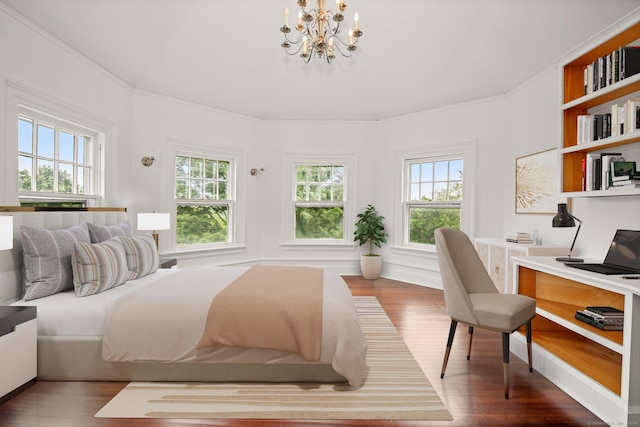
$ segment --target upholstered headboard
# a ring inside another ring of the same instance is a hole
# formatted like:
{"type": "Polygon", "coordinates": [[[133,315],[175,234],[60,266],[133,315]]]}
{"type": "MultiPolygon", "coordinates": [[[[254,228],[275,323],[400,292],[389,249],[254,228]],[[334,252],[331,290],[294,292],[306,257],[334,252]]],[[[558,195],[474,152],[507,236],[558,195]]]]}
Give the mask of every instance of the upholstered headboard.
{"type": "Polygon", "coordinates": [[[105,225],[115,225],[127,220],[126,208],[79,208],[57,209],[26,207],[0,207],[0,215],[7,216],[13,216],[13,249],[0,252],[0,305],[6,305],[21,298],[23,293],[22,261],[21,226],[23,225],[31,227],[54,230],[67,228],[84,222],[105,225]]]}

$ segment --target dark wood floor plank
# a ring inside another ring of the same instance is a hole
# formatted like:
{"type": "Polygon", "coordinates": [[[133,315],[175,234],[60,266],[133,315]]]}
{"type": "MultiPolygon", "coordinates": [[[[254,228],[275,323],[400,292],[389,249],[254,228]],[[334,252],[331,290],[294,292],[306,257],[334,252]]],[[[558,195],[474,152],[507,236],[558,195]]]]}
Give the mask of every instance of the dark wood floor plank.
{"type": "Polygon", "coordinates": [[[603,425],[602,421],[537,373],[529,374],[527,365],[515,356],[511,356],[510,399],[504,400],[502,385],[501,340],[499,333],[475,329],[471,361],[466,361],[467,328],[459,324],[445,377],[441,380],[440,372],[450,321],[445,310],[443,295],[441,291],[385,279],[367,280],[357,276],[344,277],[355,296],[376,296],[454,418],[452,422],[334,421],[258,420],[158,420],[136,419],[97,419],[92,416],[127,384],[120,382],[40,382],[0,406],[0,425],[8,427],[42,426],[51,427],[156,426],[270,426],[394,426],[409,427],[426,425],[435,427],[492,426],[574,426],[603,425]]]}

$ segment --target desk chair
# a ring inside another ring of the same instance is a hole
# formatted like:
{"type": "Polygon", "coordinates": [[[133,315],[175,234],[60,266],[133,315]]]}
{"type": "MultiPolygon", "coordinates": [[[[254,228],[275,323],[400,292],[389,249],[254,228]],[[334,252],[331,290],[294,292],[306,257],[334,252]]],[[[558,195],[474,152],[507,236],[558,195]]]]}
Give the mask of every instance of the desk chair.
{"type": "Polygon", "coordinates": [[[487,272],[472,243],[466,234],[459,230],[448,228],[440,228],[435,230],[436,251],[443,285],[446,310],[452,319],[441,374],[443,379],[458,321],[469,326],[469,344],[467,357],[469,361],[474,327],[502,332],[504,387],[505,400],[509,398],[509,335],[525,324],[529,367],[529,371],[533,373],[531,349],[531,320],[535,314],[535,300],[524,295],[499,293],[487,272]]]}

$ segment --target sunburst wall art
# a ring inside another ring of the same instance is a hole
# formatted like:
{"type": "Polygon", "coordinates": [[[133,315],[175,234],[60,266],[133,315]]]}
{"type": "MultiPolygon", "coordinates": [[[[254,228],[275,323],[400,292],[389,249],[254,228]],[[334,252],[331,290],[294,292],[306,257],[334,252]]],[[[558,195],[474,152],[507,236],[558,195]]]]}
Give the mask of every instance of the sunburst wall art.
{"type": "Polygon", "coordinates": [[[566,203],[566,198],[559,197],[559,162],[556,149],[552,149],[521,157],[516,159],[516,188],[515,207],[516,213],[557,213],[557,203],[566,203]]]}

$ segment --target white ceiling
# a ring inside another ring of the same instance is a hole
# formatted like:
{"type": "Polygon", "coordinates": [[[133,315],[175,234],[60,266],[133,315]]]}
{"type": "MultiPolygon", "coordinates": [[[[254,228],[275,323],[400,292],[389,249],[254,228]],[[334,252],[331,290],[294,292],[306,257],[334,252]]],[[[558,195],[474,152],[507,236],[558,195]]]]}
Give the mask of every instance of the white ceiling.
{"type": "MultiPolygon", "coordinates": [[[[549,67],[555,60],[639,6],[640,0],[347,0],[347,19],[350,24],[357,9],[364,34],[354,58],[339,58],[331,65],[317,60],[305,65],[300,58],[287,56],[280,46],[283,38],[278,28],[284,23],[284,8],[290,8],[293,23],[298,12],[295,0],[0,0],[14,10],[135,88],[257,118],[272,119],[378,120],[467,101],[503,94],[549,67]]],[[[334,7],[334,0],[327,0],[327,5],[334,7]]]]}

